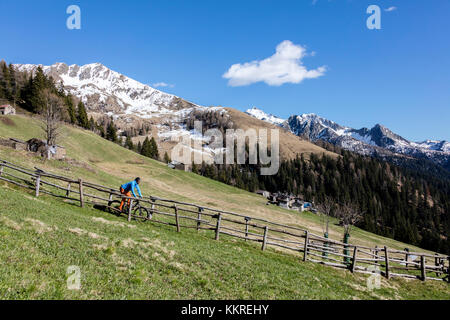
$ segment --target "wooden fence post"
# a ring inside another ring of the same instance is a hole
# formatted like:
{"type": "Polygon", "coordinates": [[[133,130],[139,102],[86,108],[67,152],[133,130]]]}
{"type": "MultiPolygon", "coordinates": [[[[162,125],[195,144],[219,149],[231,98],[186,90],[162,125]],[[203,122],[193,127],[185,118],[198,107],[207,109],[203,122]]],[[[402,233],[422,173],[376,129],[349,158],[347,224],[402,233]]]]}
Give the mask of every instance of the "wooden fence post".
{"type": "Polygon", "coordinates": [[[262,249],[264,252],[267,242],[268,226],[265,226],[264,229],[264,235],[263,240],[262,249]]]}
{"type": "Polygon", "coordinates": [[[248,217],[243,218],[245,219],[245,241],[247,241],[248,237],[249,227],[248,223],[250,220],[250,218],[248,217]]]}
{"type": "Polygon", "coordinates": [[[84,205],[83,188],[83,182],[81,178],[78,180],[79,186],[80,201],[80,205],[83,209],[84,205]]]}
{"type": "Polygon", "coordinates": [[[421,279],[422,281],[426,281],[426,269],[425,265],[426,261],[424,256],[423,255],[420,257],[421,265],[421,279]]]}
{"type": "Polygon", "coordinates": [[[408,267],[409,254],[407,250],[407,253],[405,255],[405,267],[408,267]]]}
{"type": "Polygon", "coordinates": [[[38,197],[39,197],[40,182],[41,178],[39,174],[36,178],[35,185],[36,183],[35,188],[36,188],[35,192],[35,196],[38,197]]]}
{"type": "Polygon", "coordinates": [[[180,232],[180,226],[179,222],[178,209],[176,205],[174,205],[175,217],[176,222],[177,232],[180,232]]]}
{"type": "MultiPolygon", "coordinates": [[[[448,262],[447,275],[447,280],[450,284],[450,256],[447,257],[448,262]]],[[[444,265],[445,267],[445,264],[444,265]]]]}
{"type": "Polygon", "coordinates": [[[113,197],[113,195],[111,192],[109,195],[108,207],[110,207],[112,203],[113,199],[112,201],[113,197]]]}
{"type": "Polygon", "coordinates": [[[69,197],[70,194],[71,184],[69,181],[68,184],[66,193],[66,197],[69,197]]]}
{"type": "Polygon", "coordinates": [[[197,231],[201,230],[200,229],[201,224],[201,220],[202,216],[203,208],[199,207],[198,210],[197,226],[197,231]]]}
{"type": "Polygon", "coordinates": [[[379,264],[378,257],[378,247],[376,244],[374,252],[375,254],[376,261],[374,262],[377,264],[379,264]]]}
{"type": "Polygon", "coordinates": [[[309,232],[307,231],[305,231],[305,239],[304,250],[304,254],[303,261],[307,261],[307,254],[308,246],[309,236],[309,232]]]}
{"type": "MultiPolygon", "coordinates": [[[[437,253],[435,253],[435,266],[437,267],[441,266],[440,265],[441,260],[439,258],[437,253]]],[[[435,271],[436,276],[440,276],[440,272],[436,269],[436,273],[435,271]]]]}
{"type": "Polygon", "coordinates": [[[3,174],[3,167],[4,169],[3,164],[2,162],[0,165],[0,176],[4,175],[3,174]]]}
{"type": "Polygon", "coordinates": [[[389,279],[390,279],[389,268],[389,264],[388,249],[385,245],[384,247],[385,254],[385,258],[386,278],[389,279]]]}
{"type": "Polygon", "coordinates": [[[357,248],[355,245],[354,249],[352,263],[351,268],[351,272],[354,273],[356,264],[357,254],[357,248]]]}
{"type": "Polygon", "coordinates": [[[151,209],[149,213],[148,214],[147,218],[150,219],[151,219],[152,215],[153,216],[155,209],[155,199],[151,199],[152,203],[151,205],[151,209]]]}
{"type": "Polygon", "coordinates": [[[128,207],[128,220],[130,223],[132,214],[132,209],[134,201],[132,198],[128,207]]]}
{"type": "Polygon", "coordinates": [[[215,240],[219,240],[220,229],[221,221],[221,213],[219,213],[217,217],[217,221],[216,230],[215,240]]]}

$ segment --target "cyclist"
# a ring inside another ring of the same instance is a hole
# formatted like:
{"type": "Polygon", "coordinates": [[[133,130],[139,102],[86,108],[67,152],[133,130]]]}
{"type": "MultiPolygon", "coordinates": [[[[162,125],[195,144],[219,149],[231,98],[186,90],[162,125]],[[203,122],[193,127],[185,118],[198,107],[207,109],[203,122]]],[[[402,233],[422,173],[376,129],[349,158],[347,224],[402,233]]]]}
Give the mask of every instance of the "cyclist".
{"type": "MultiPolygon", "coordinates": [[[[120,190],[121,194],[126,195],[124,196],[131,197],[132,195],[136,198],[138,197],[137,196],[135,192],[135,188],[137,190],[140,198],[142,198],[141,189],[140,191],[139,184],[141,179],[138,177],[132,181],[124,184],[120,186],[120,190]]],[[[121,212],[124,204],[127,199],[128,206],[130,205],[131,199],[122,198],[121,204],[120,205],[119,209],[121,212]]]]}

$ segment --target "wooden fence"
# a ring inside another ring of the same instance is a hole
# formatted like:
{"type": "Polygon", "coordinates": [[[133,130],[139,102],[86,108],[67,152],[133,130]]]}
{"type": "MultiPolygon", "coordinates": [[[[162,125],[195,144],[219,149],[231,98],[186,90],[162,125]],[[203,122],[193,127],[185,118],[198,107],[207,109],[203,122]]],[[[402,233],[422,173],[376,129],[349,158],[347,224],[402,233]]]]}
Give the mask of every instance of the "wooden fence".
{"type": "Polygon", "coordinates": [[[100,207],[106,211],[119,215],[123,214],[117,208],[119,203],[123,198],[131,202],[127,207],[126,216],[128,220],[147,221],[174,226],[179,233],[184,228],[192,228],[198,230],[213,230],[215,240],[219,240],[221,235],[238,238],[242,240],[260,243],[262,251],[270,246],[298,253],[303,260],[362,273],[383,275],[387,278],[400,277],[424,280],[437,280],[450,282],[450,256],[420,252],[413,252],[391,249],[385,246],[373,248],[359,245],[348,244],[314,234],[305,229],[235,213],[184,202],[154,197],[139,200],[123,196],[117,189],[104,186],[79,179],[75,179],[57,175],[35,168],[31,170],[0,159],[0,179],[25,188],[33,189],[37,198],[41,193],[74,201],[82,207],[89,204],[100,207]]]}

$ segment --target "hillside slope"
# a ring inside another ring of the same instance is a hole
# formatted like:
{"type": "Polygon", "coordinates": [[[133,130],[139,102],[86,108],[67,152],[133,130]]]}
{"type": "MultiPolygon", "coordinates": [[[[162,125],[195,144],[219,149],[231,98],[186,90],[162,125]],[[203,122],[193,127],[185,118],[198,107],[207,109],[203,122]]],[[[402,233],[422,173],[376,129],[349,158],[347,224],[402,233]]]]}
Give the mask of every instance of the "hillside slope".
{"type": "MultiPolygon", "coordinates": [[[[89,131],[80,129],[72,126],[64,125],[61,129],[61,144],[67,149],[67,159],[63,161],[44,161],[32,154],[0,146],[0,158],[15,163],[19,163],[29,168],[38,167],[55,173],[74,178],[80,177],[89,181],[95,181],[99,184],[118,187],[124,182],[138,176],[142,177],[141,188],[146,196],[151,195],[171,199],[188,202],[219,209],[241,213],[250,216],[262,218],[285,224],[307,228],[318,234],[322,233],[322,227],[321,218],[313,213],[305,212],[300,214],[294,211],[286,210],[274,205],[266,205],[266,199],[258,195],[188,172],[170,169],[163,163],[145,157],[104,139],[89,131]]],[[[25,140],[35,137],[42,137],[41,123],[39,119],[18,115],[16,116],[0,117],[0,138],[14,137],[25,140]],[[5,123],[4,118],[11,120],[5,123]]],[[[366,246],[385,245],[397,249],[405,249],[404,243],[380,236],[355,228],[350,242],[366,246]]],[[[334,224],[330,228],[330,237],[337,240],[342,240],[343,229],[334,224]]],[[[408,245],[411,250],[420,248],[408,245]]]]}
{"type": "Polygon", "coordinates": [[[124,224],[124,220],[93,209],[83,209],[45,196],[37,199],[21,190],[10,188],[6,183],[0,182],[0,196],[4,200],[0,209],[0,260],[4,262],[0,276],[0,299],[424,299],[450,299],[450,294],[445,283],[394,281],[382,280],[382,287],[369,292],[365,286],[366,277],[310,263],[301,263],[294,256],[277,253],[270,250],[263,252],[249,244],[223,239],[219,242],[214,241],[212,232],[197,233],[188,230],[178,233],[166,226],[137,223],[124,224]],[[81,274],[81,290],[67,290],[67,270],[68,266],[79,266],[81,274]]]}
{"type": "MultiPolygon", "coordinates": [[[[382,281],[382,289],[369,292],[365,286],[366,277],[310,263],[300,263],[298,256],[272,251],[261,252],[258,247],[225,237],[219,242],[213,241],[212,233],[184,230],[178,234],[172,228],[158,225],[130,223],[136,227],[127,227],[124,220],[90,208],[82,209],[60,200],[44,196],[37,199],[21,189],[16,189],[2,182],[0,186],[1,207],[0,212],[0,261],[8,261],[0,278],[0,298],[136,298],[140,299],[195,298],[339,299],[402,298],[450,298],[447,284],[443,283],[398,280],[382,281]],[[65,290],[66,267],[70,265],[80,265],[82,272],[82,290],[78,292],[65,290]]],[[[142,189],[145,196],[155,195],[243,213],[306,228],[321,233],[321,218],[311,213],[297,213],[266,205],[262,197],[189,173],[169,169],[163,164],[143,157],[88,132],[66,125],[62,130],[64,136],[61,142],[67,149],[69,161],[43,161],[29,153],[0,146],[0,158],[31,167],[35,166],[67,176],[78,177],[113,187],[138,175],[143,179],[142,189]]],[[[24,139],[40,136],[39,120],[21,116],[8,116],[9,121],[0,120],[0,137],[14,137],[24,139]]],[[[350,239],[352,243],[371,245],[387,245],[392,248],[402,249],[407,245],[412,251],[418,248],[355,229],[350,239]]],[[[331,238],[341,239],[342,229],[334,224],[331,228],[331,238]]]]}
{"type": "Polygon", "coordinates": [[[228,113],[235,124],[237,128],[245,130],[249,128],[255,129],[257,131],[260,129],[267,129],[269,139],[270,137],[270,129],[279,129],[280,153],[281,159],[293,159],[299,154],[304,153],[306,157],[312,153],[320,155],[325,154],[333,157],[337,157],[337,154],[331,152],[295,135],[289,131],[266,121],[255,118],[245,113],[232,108],[224,108],[228,113]]]}

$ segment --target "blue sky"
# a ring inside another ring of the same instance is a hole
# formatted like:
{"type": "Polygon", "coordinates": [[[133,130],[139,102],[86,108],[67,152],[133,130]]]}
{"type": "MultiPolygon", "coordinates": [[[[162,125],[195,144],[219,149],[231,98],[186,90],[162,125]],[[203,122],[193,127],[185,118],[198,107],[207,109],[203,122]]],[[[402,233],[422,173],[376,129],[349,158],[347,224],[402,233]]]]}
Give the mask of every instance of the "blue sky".
{"type": "Polygon", "coordinates": [[[120,1],[42,1],[2,0],[0,4],[0,58],[13,63],[52,64],[56,62],[79,64],[98,62],[139,81],[148,84],[163,82],[173,85],[161,89],[202,105],[219,105],[232,107],[242,110],[255,106],[281,117],[303,113],[315,113],[342,124],[358,128],[381,123],[406,138],[418,141],[426,139],[450,139],[450,19],[450,1],[400,0],[394,1],[366,0],[306,0],[284,1],[250,0],[204,1],[200,0],[120,1]],[[286,40],[305,49],[301,62],[307,71],[325,67],[321,76],[305,79],[301,82],[272,85],[262,81],[245,85],[233,86],[223,76],[233,64],[264,60],[274,55],[277,46],[286,40]],[[81,30],[67,30],[66,25],[66,7],[76,3],[81,9],[81,30]],[[373,3],[381,8],[381,30],[370,30],[366,27],[367,7],[373,3]],[[384,10],[391,7],[397,8],[389,12],[384,10]]]}

